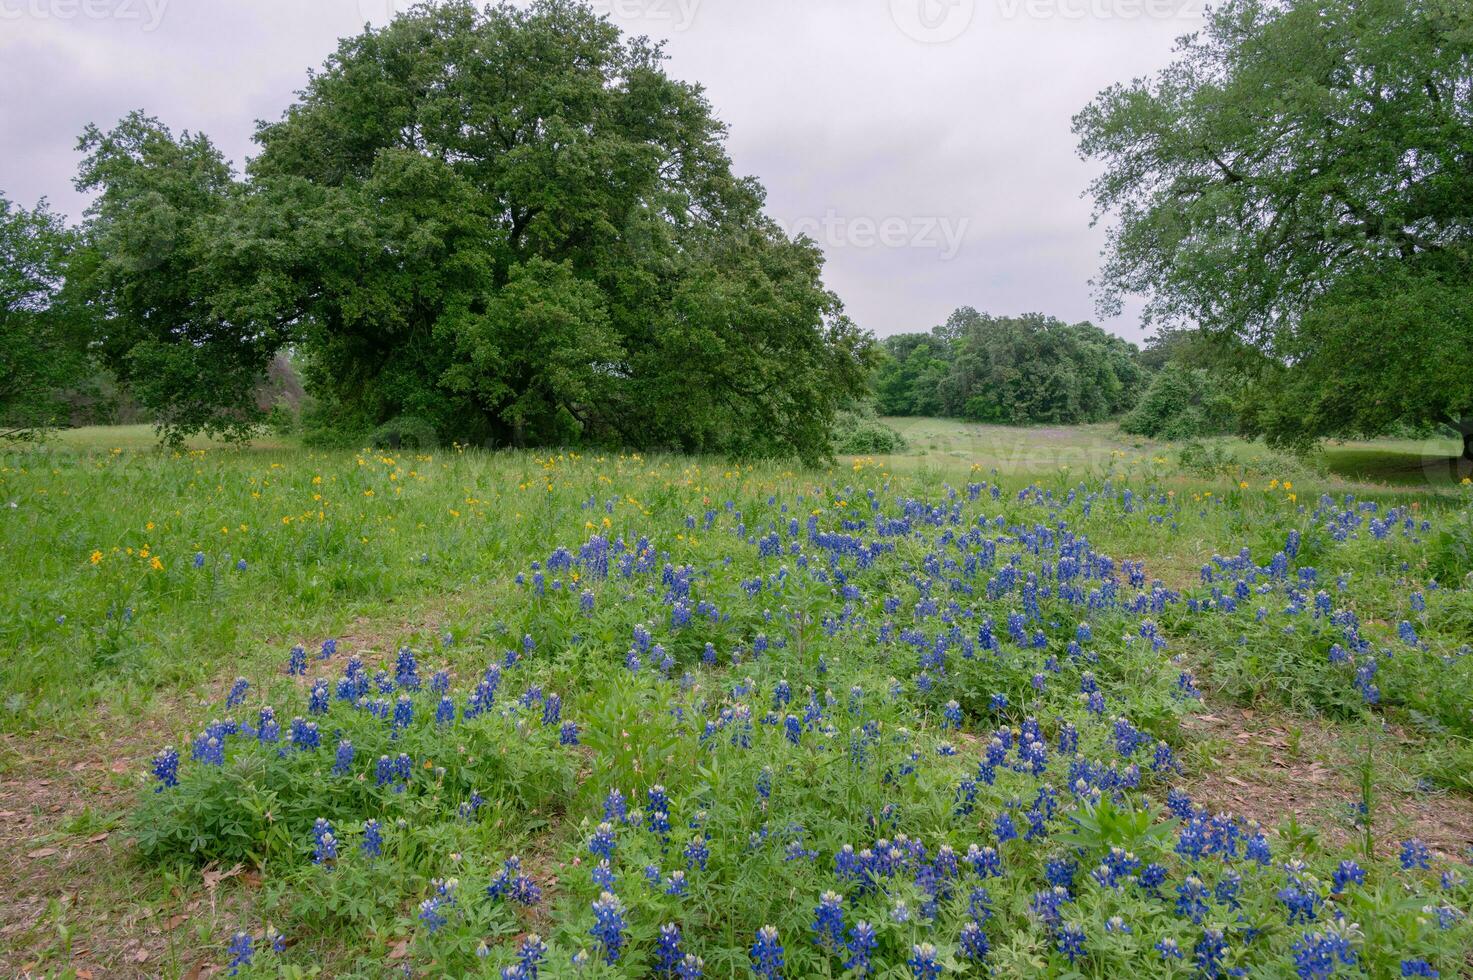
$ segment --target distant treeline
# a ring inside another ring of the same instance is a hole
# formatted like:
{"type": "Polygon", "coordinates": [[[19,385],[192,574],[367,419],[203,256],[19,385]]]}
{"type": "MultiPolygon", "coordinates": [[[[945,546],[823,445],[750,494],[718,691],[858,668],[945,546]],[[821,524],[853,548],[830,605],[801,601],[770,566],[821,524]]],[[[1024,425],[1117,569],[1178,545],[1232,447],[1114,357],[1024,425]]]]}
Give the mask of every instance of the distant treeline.
{"type": "Polygon", "coordinates": [[[1119,415],[1134,407],[1151,379],[1139,348],[1088,323],[1071,324],[1040,314],[997,318],[963,306],[943,324],[926,333],[903,333],[884,338],[882,359],[874,375],[877,404],[880,414],[902,416],[944,416],[980,422],[1007,424],[1099,422],[1119,415]]]}

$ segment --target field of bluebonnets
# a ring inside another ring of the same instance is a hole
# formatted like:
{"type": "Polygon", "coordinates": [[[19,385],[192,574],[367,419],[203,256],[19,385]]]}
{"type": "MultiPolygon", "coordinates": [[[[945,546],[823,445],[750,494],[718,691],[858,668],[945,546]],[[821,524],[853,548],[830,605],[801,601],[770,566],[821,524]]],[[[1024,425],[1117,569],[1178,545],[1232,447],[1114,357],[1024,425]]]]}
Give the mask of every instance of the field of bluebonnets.
{"type": "Polygon", "coordinates": [[[1186,471],[1171,453],[1095,449],[1075,465],[993,472],[987,459],[847,460],[825,471],[639,456],[495,454],[449,447],[430,453],[110,449],[62,444],[5,455],[0,480],[7,587],[0,594],[4,744],[0,810],[7,836],[0,963],[7,975],[105,976],[878,977],[1201,977],[1462,976],[1472,971],[1473,606],[1469,488],[1360,487],[1281,461],[1186,471]]]}

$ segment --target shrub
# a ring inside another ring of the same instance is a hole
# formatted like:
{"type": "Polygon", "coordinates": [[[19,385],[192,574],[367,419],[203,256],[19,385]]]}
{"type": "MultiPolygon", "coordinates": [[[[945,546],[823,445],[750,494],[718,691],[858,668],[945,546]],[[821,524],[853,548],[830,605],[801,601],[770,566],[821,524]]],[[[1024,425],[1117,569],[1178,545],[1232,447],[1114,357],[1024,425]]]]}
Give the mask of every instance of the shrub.
{"type": "Polygon", "coordinates": [[[838,453],[859,455],[888,454],[904,451],[908,443],[898,431],[876,418],[872,409],[844,411],[838,414],[832,436],[833,450],[838,453]]]}
{"type": "Polygon", "coordinates": [[[1230,398],[1218,389],[1206,370],[1186,368],[1177,364],[1168,364],[1155,378],[1137,405],[1121,422],[1121,430],[1132,434],[1171,440],[1187,439],[1226,433],[1232,429],[1233,410],[1230,398]]]}
{"type": "Polygon", "coordinates": [[[389,449],[430,449],[438,446],[438,436],[433,425],[425,419],[410,415],[401,415],[381,425],[373,431],[370,437],[370,443],[374,448],[389,449]]]}

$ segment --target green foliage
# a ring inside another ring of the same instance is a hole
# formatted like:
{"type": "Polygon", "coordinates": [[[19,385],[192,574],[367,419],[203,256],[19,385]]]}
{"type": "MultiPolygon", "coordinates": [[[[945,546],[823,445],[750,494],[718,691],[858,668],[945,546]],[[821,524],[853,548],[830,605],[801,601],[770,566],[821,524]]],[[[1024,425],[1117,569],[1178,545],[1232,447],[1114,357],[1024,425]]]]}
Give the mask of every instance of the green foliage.
{"type": "Polygon", "coordinates": [[[835,452],[848,455],[886,455],[904,451],[907,444],[903,436],[895,429],[876,418],[873,407],[866,404],[842,411],[836,416],[833,437],[833,448],[835,452]]]}
{"type": "Polygon", "coordinates": [[[1006,318],[987,316],[968,307],[957,310],[946,323],[927,334],[903,334],[884,339],[885,357],[877,370],[875,384],[880,412],[891,415],[943,415],[972,421],[1010,424],[1095,422],[1109,418],[1132,405],[1145,379],[1135,347],[1087,323],[1069,324],[1037,314],[1006,318]]]}
{"type": "Polygon", "coordinates": [[[1182,40],[1178,60],[1153,78],[1112,86],[1074,118],[1082,152],[1105,163],[1091,187],[1099,217],[1114,214],[1102,277],[1107,309],[1118,309],[1123,295],[1146,294],[1148,319],[1165,325],[1195,323],[1218,340],[1218,368],[1251,383],[1245,426],[1281,445],[1303,446],[1327,435],[1379,434],[1401,423],[1444,422],[1473,435],[1473,312],[1466,287],[1473,265],[1473,201],[1465,162],[1473,153],[1473,33],[1465,4],[1438,0],[1231,0],[1213,9],[1203,30],[1182,40]]]}
{"type": "Polygon", "coordinates": [[[64,227],[61,217],[50,211],[43,200],[34,210],[19,208],[0,195],[0,439],[29,438],[44,428],[65,422],[69,392],[86,384],[91,375],[85,322],[64,287],[75,236],[64,227]]]}
{"type": "Polygon", "coordinates": [[[339,701],[327,715],[312,717],[327,747],[321,751],[294,750],[289,743],[288,718],[279,719],[281,731],[275,741],[233,740],[225,766],[206,766],[177,793],[146,794],[133,819],[140,855],[154,862],[238,862],[300,864],[311,858],[311,847],[304,848],[301,832],[321,817],[340,827],[359,826],[370,818],[392,827],[401,819],[421,824],[426,812],[445,812],[453,818],[459,804],[477,792],[508,827],[523,824],[534,810],[544,819],[566,799],[573,786],[574,761],[567,752],[556,752],[557,730],[546,731],[534,719],[486,715],[457,723],[455,753],[440,752],[443,728],[434,721],[437,696],[427,692],[413,698],[415,722],[407,728],[393,730],[370,714],[339,701]],[[383,785],[359,776],[382,756],[397,757],[401,752],[435,765],[383,785]],[[352,742],[359,761],[352,775],[332,774],[334,734],[352,742]],[[511,741],[520,746],[517,752],[505,751],[511,741]]]}
{"type": "Polygon", "coordinates": [[[1247,434],[1265,436],[1271,444],[1300,448],[1323,435],[1376,435],[1419,423],[1440,423],[1473,440],[1473,302],[1473,248],[1378,262],[1341,280],[1314,303],[1293,330],[1283,329],[1275,336],[1275,359],[1254,387],[1244,419],[1247,434]]]}
{"type": "Polygon", "coordinates": [[[177,446],[188,433],[202,432],[235,440],[250,435],[263,418],[254,396],[269,363],[289,333],[286,321],[252,316],[248,310],[229,304],[221,264],[238,238],[225,213],[239,193],[227,162],[206,136],[186,133],[177,138],[157,120],[135,111],[108,133],[89,125],[78,146],[86,154],[75,182],[79,191],[97,193],[82,231],[84,242],[70,271],[100,336],[100,355],[122,385],[148,410],[163,440],[177,446]]]}
{"type": "Polygon", "coordinates": [[[660,51],[569,0],[486,7],[464,1],[417,7],[386,27],[344,40],[279,121],[261,125],[246,181],[237,182],[204,137],[174,138],[156,122],[134,115],[109,134],[88,130],[79,187],[102,192],[87,231],[96,253],[95,302],[109,322],[107,353],[168,435],[195,430],[239,432],[257,420],[247,393],[272,352],[294,343],[322,415],[359,434],[402,416],[423,419],[444,439],[491,445],[604,445],[754,456],[824,457],[836,410],[863,389],[870,344],[821,283],[822,254],[810,242],[789,240],[764,213],[761,187],[732,173],[721,126],[699,88],[668,77],[660,51]]]}
{"type": "Polygon", "coordinates": [[[1135,407],[1121,421],[1121,429],[1128,433],[1169,440],[1180,440],[1223,434],[1231,430],[1233,419],[1233,406],[1230,398],[1222,390],[1220,381],[1204,370],[1187,368],[1175,363],[1169,363],[1157,373],[1135,407]]]}
{"type": "MultiPolygon", "coordinates": [[[[1432,542],[1429,564],[1430,570],[1437,581],[1456,587],[1466,583],[1473,574],[1473,499],[1468,499],[1464,507],[1449,514],[1432,542]]],[[[1468,498],[1473,498],[1473,494],[1466,494],[1468,498]]],[[[1473,621],[1468,624],[1473,629],[1473,621]]]]}
{"type": "Polygon", "coordinates": [[[385,449],[427,450],[435,448],[439,443],[434,426],[426,420],[412,416],[400,416],[376,428],[369,437],[368,444],[374,448],[385,449]]]}

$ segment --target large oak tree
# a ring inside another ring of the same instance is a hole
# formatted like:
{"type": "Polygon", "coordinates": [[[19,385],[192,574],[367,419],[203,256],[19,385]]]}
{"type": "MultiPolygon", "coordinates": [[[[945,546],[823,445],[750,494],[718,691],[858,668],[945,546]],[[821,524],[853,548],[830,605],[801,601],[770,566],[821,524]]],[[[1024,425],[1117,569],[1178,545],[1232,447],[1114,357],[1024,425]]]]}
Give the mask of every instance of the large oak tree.
{"type": "MultiPolygon", "coordinates": [[[[99,299],[111,315],[110,348],[121,367],[189,364],[221,354],[230,371],[256,369],[282,344],[295,344],[313,392],[350,431],[407,415],[425,420],[445,436],[504,444],[598,443],[732,454],[823,456],[836,408],[863,389],[869,343],[821,283],[821,255],[811,242],[790,240],[763,213],[763,191],[753,180],[734,177],[724,146],[725,132],[699,88],[668,77],[660,50],[568,0],[540,0],[526,9],[459,2],[421,7],[387,25],[344,41],[281,119],[258,127],[259,150],[242,182],[229,181],[213,149],[196,137],[175,141],[156,123],[137,115],[110,134],[88,133],[83,184],[103,191],[89,229],[102,254],[99,299]]],[[[248,417],[246,399],[231,385],[213,413],[197,411],[186,394],[155,386],[154,405],[188,426],[248,417]]]]}
{"type": "Polygon", "coordinates": [[[1324,435],[1376,435],[1399,423],[1443,422],[1463,432],[1468,458],[1473,458],[1473,18],[1467,0],[1229,0],[1211,14],[1203,31],[1181,40],[1178,60],[1154,77],[1108,88],[1074,120],[1083,155],[1103,161],[1104,171],[1091,187],[1100,217],[1114,216],[1102,279],[1107,307],[1128,294],[1146,294],[1151,318],[1161,324],[1199,323],[1251,384],[1243,423],[1281,445],[1305,445],[1324,435]]]}

